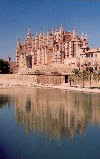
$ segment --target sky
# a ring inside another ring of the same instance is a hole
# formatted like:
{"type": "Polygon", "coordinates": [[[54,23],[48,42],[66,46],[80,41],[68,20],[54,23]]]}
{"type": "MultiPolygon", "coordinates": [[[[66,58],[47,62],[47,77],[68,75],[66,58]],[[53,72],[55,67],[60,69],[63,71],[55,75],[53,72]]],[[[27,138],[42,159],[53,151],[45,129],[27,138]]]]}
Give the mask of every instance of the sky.
{"type": "Polygon", "coordinates": [[[0,0],[0,58],[2,58],[6,59],[10,56],[14,62],[15,61],[16,53],[16,47],[17,39],[20,38],[22,43],[26,37],[28,28],[30,25],[31,29],[31,32],[34,36],[36,32],[40,33],[42,27],[43,32],[47,32],[48,28],[59,28],[62,23],[64,29],[67,31],[72,31],[75,27],[79,36],[80,36],[82,32],[88,36],[89,47],[93,48],[100,47],[100,0],[0,0]]]}

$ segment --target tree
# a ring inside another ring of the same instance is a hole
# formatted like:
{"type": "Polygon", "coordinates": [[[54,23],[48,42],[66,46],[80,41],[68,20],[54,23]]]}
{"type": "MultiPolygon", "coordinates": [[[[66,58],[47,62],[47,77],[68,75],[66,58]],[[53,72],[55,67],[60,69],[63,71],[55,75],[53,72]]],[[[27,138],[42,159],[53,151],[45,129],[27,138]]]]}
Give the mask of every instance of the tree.
{"type": "Polygon", "coordinates": [[[0,59],[0,72],[1,74],[5,74],[10,73],[10,67],[8,62],[2,59],[0,59]]]}
{"type": "Polygon", "coordinates": [[[88,73],[89,71],[90,81],[90,89],[91,87],[91,77],[93,73],[93,67],[89,64],[87,68],[88,73]]]}
{"type": "Polygon", "coordinates": [[[69,76],[68,80],[69,78],[70,88],[72,85],[71,86],[72,80],[72,75],[69,75],[69,76]]]}
{"type": "Polygon", "coordinates": [[[75,76],[74,78],[75,80],[75,87],[76,85],[76,77],[79,77],[79,69],[78,68],[73,70],[72,71],[75,76]]]}
{"type": "Polygon", "coordinates": [[[91,76],[93,72],[93,67],[89,67],[90,77],[90,89],[91,87],[91,76]]]}

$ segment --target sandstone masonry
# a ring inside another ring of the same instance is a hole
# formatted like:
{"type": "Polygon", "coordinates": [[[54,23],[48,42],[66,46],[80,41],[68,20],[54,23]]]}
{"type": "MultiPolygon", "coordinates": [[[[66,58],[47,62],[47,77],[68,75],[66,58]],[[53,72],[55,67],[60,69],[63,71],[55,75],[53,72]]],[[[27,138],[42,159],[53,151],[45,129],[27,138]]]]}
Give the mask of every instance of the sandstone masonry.
{"type": "Polygon", "coordinates": [[[54,28],[51,32],[48,28],[48,32],[46,34],[41,32],[40,34],[35,33],[37,34],[35,36],[31,35],[30,28],[30,26],[28,30],[27,36],[25,40],[21,45],[20,40],[19,38],[18,40],[16,50],[16,62],[18,69],[18,73],[21,74],[31,74],[36,72],[34,71],[40,70],[38,71],[44,70],[45,73],[51,73],[53,69],[57,69],[59,73],[59,68],[63,68],[60,71],[63,74],[65,72],[65,74],[71,71],[69,70],[75,68],[80,68],[85,64],[91,63],[95,67],[99,68],[100,58],[100,49],[90,49],[88,45],[88,41],[86,36],[82,33],[81,37],[78,36],[76,31],[74,28],[72,32],[65,31],[62,26],[61,26],[59,30],[54,30],[54,28]],[[66,67],[66,71],[63,70],[65,70],[66,67]]]}

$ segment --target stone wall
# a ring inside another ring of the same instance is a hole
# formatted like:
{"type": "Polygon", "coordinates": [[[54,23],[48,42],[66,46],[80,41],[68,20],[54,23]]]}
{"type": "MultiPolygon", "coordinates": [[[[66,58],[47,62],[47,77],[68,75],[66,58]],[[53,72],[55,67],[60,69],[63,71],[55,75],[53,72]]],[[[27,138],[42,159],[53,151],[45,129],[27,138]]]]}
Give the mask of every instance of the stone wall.
{"type": "MultiPolygon", "coordinates": [[[[70,82],[66,83],[65,82],[65,76],[55,75],[27,75],[11,74],[0,74],[0,87],[26,87],[43,86],[63,86],[68,87],[70,86],[70,82]]],[[[71,86],[74,87],[83,87],[83,81],[81,80],[77,81],[79,80],[75,79],[77,80],[73,79],[75,80],[71,82],[71,86]]],[[[91,87],[100,87],[100,80],[93,80],[92,78],[91,83],[91,87]]],[[[87,82],[85,79],[84,84],[85,87],[90,87],[90,83],[89,79],[87,82]]]]}
{"type": "Polygon", "coordinates": [[[5,74],[0,74],[0,86],[6,87],[15,86],[15,87],[22,86],[30,86],[35,83],[36,83],[37,80],[35,79],[37,79],[36,76],[28,75],[23,75],[11,74],[7,74],[3,75],[5,74]]]}
{"type": "Polygon", "coordinates": [[[12,86],[16,87],[20,87],[18,86],[25,87],[30,87],[41,84],[46,84],[61,85],[59,84],[64,83],[64,76],[54,76],[38,75],[27,75],[11,74],[7,74],[3,75],[5,74],[0,74],[0,87],[14,87],[12,86]]]}
{"type": "Polygon", "coordinates": [[[37,78],[37,83],[46,84],[60,85],[60,84],[64,83],[65,77],[63,76],[55,76],[51,75],[53,76],[49,75],[48,76],[46,75],[38,75],[37,78]]]}

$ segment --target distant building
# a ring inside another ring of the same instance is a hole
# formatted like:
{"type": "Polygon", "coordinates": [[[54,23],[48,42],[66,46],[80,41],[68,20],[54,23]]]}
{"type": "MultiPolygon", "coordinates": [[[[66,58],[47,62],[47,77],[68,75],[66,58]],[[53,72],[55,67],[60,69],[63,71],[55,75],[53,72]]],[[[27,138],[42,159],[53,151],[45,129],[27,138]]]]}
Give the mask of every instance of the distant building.
{"type": "Polygon", "coordinates": [[[58,72],[62,73],[67,71],[68,73],[70,69],[78,68],[77,67],[81,69],[81,67],[85,64],[92,63],[90,64],[99,68],[100,62],[100,48],[98,49],[90,49],[88,45],[88,43],[87,36],[84,36],[82,32],[81,38],[80,36],[79,38],[75,29],[74,28],[72,32],[68,32],[64,30],[62,26],[61,26],[59,30],[55,30],[53,29],[51,33],[49,29],[48,30],[47,34],[41,32],[39,35],[37,33],[35,36],[31,35],[30,28],[30,26],[28,30],[27,36],[23,44],[20,43],[20,39],[18,39],[16,50],[16,63],[18,68],[18,72],[21,73],[33,73],[37,70],[42,70],[43,68],[45,73],[52,72],[53,68],[57,69],[58,72]]]}

